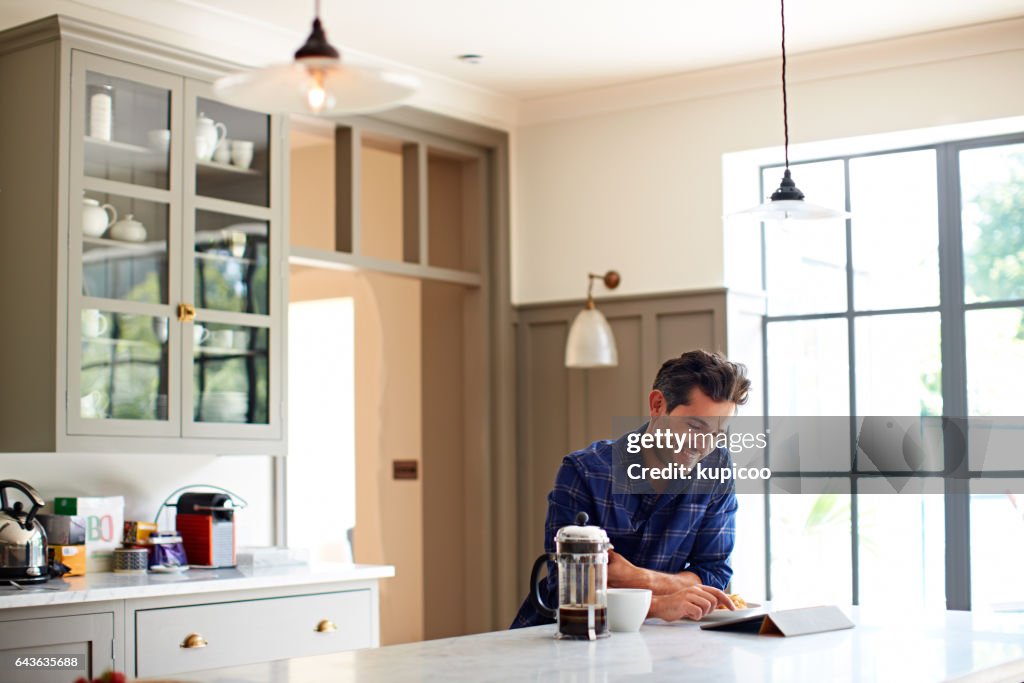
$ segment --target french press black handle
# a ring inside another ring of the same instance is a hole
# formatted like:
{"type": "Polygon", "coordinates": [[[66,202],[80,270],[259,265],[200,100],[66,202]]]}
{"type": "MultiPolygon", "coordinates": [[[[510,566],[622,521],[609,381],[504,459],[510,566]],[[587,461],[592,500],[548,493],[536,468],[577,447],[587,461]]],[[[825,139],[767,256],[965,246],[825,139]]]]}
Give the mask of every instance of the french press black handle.
{"type": "Polygon", "coordinates": [[[556,619],[557,615],[556,610],[550,607],[545,604],[542,595],[542,587],[541,582],[538,578],[542,566],[546,564],[549,559],[554,560],[554,556],[544,553],[536,559],[531,572],[530,582],[531,588],[530,599],[533,606],[540,614],[550,619],[556,619]]]}
{"type": "Polygon", "coordinates": [[[33,488],[24,482],[19,480],[2,480],[0,483],[0,507],[7,512],[9,509],[6,491],[9,487],[21,491],[30,499],[32,506],[27,515],[24,521],[18,523],[26,530],[31,529],[32,522],[40,508],[45,506],[45,501],[33,488]]]}
{"type": "MultiPolygon", "coordinates": [[[[538,578],[541,568],[549,560],[554,561],[557,559],[552,555],[545,553],[538,557],[535,561],[531,571],[530,582],[531,589],[530,596],[531,603],[536,610],[542,615],[550,619],[557,619],[557,611],[544,603],[541,584],[538,578]]],[[[584,512],[579,512],[576,517],[575,522],[577,526],[583,526],[587,524],[589,520],[589,516],[584,512]]]]}

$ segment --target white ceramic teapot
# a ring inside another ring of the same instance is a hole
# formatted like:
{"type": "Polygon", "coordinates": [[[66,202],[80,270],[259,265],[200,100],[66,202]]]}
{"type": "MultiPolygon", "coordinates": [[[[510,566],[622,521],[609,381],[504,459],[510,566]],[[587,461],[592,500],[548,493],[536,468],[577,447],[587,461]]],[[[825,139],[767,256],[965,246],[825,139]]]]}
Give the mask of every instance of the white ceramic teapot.
{"type": "Polygon", "coordinates": [[[201,113],[197,117],[195,133],[196,155],[198,160],[206,161],[210,160],[219,143],[226,135],[226,127],[223,123],[217,122],[201,113]]]}
{"type": "Polygon", "coordinates": [[[100,205],[99,200],[83,197],[83,207],[82,230],[85,235],[91,237],[100,237],[117,219],[117,213],[115,208],[109,204],[100,205]]]}
{"type": "Polygon", "coordinates": [[[115,239],[128,242],[142,242],[146,240],[147,234],[145,226],[140,222],[134,219],[133,213],[115,223],[110,229],[110,236],[115,239]]]}

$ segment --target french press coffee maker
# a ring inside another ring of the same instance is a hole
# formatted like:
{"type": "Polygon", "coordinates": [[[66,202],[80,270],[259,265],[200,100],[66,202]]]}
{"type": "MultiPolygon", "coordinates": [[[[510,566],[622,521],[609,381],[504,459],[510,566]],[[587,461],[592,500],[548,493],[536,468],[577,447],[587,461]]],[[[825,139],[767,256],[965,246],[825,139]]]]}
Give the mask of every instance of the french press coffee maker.
{"type": "Polygon", "coordinates": [[[607,534],[601,527],[586,525],[590,517],[581,511],[576,518],[576,524],[562,527],[555,536],[556,552],[552,555],[546,553],[537,558],[531,572],[531,602],[539,613],[558,622],[556,638],[593,640],[609,635],[607,619],[607,579],[608,551],[611,547],[607,534]],[[558,608],[554,609],[545,604],[542,594],[542,584],[538,579],[539,573],[548,560],[556,562],[558,575],[558,608]]]}

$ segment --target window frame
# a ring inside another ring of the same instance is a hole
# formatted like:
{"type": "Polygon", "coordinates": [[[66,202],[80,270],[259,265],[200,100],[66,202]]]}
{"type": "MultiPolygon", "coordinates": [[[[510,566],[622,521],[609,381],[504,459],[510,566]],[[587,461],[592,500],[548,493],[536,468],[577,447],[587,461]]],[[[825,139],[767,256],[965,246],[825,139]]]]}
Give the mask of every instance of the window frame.
{"type": "MultiPolygon", "coordinates": [[[[964,150],[1024,144],[1024,132],[850,154],[819,157],[790,164],[791,168],[825,161],[843,161],[845,209],[851,211],[849,162],[853,159],[928,150],[935,151],[938,212],[939,305],[863,310],[855,309],[852,218],[845,219],[846,277],[846,311],[762,316],[763,413],[770,416],[768,338],[769,325],[806,320],[845,319],[847,324],[848,378],[851,431],[849,472],[772,472],[773,478],[820,476],[848,480],[850,493],[852,605],[860,603],[858,481],[887,476],[883,473],[858,470],[855,426],[857,418],[855,322],[858,318],[939,312],[940,318],[943,418],[965,419],[968,414],[966,336],[966,313],[976,310],[1024,307],[1024,299],[965,303],[963,236],[959,156],[964,150]]],[[[959,458],[948,439],[944,451],[944,471],[919,475],[944,478],[946,606],[951,610],[971,610],[970,481],[982,477],[982,471],[969,469],[969,458],[959,458]]],[[[767,480],[764,485],[764,563],[766,598],[772,599],[771,562],[771,496],[767,480]]],[[[760,222],[760,259],[762,291],[767,292],[767,232],[772,227],[760,222]]],[[[766,196],[765,171],[785,168],[781,162],[758,166],[760,196],[766,196]]],[[[1023,468],[1016,470],[984,471],[984,478],[1024,478],[1023,468]]]]}

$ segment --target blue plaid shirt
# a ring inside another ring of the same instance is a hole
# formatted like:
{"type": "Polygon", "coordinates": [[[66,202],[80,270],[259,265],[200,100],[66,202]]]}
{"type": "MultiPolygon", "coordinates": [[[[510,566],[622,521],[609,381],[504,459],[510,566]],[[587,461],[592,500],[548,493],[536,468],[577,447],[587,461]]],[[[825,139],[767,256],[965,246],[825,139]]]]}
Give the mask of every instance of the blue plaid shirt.
{"type": "MultiPolygon", "coordinates": [[[[590,524],[600,526],[606,531],[615,550],[638,567],[668,573],[693,572],[706,584],[724,590],[733,574],[728,561],[734,545],[734,531],[737,502],[732,485],[712,484],[673,480],[662,495],[655,493],[648,483],[627,480],[622,468],[632,462],[641,462],[641,454],[629,455],[625,450],[627,434],[616,441],[602,440],[564,457],[548,499],[549,504],[545,527],[545,551],[555,553],[554,538],[560,528],[575,523],[577,512],[587,512],[590,524]]],[[[518,628],[553,622],[536,612],[527,597],[510,628],[518,628]]],[[[557,607],[557,572],[555,562],[549,561],[544,597],[548,606],[557,607]]],[[[732,467],[727,449],[718,449],[704,458],[696,467],[732,467]]]]}

